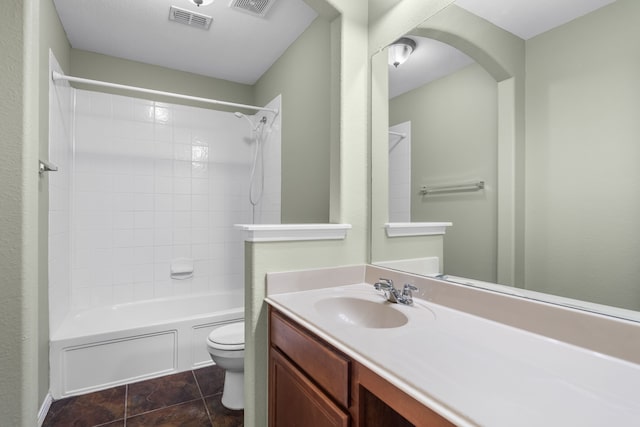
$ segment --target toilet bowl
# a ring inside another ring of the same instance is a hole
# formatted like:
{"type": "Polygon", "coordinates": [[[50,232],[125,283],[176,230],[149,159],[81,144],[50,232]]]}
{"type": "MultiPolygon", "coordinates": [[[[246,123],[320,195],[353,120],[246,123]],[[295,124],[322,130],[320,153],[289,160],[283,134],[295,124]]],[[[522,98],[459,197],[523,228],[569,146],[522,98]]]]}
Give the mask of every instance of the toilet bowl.
{"type": "Polygon", "coordinates": [[[227,409],[244,409],[244,321],[226,325],[213,330],[209,335],[207,339],[207,345],[209,354],[216,365],[225,370],[225,375],[222,399],[222,403],[227,409]]]}

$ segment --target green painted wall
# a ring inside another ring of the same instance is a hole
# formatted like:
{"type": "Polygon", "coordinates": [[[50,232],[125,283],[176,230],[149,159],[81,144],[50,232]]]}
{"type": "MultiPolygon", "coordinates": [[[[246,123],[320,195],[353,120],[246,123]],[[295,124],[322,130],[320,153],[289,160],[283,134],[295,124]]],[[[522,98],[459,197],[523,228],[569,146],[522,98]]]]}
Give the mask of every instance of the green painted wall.
{"type": "MultiPolygon", "coordinates": [[[[253,104],[253,91],[252,86],[166,68],[76,49],[72,49],[70,59],[70,69],[69,74],[78,77],[152,89],[157,90],[245,104],[253,104]]],[[[187,105],[193,105],[206,108],[213,108],[223,111],[237,111],[236,107],[213,106],[205,104],[165,97],[161,97],[108,88],[78,84],[74,84],[75,87],[142,98],[187,105]]]]}
{"type": "Polygon", "coordinates": [[[47,71],[48,59],[42,64],[50,46],[64,46],[64,38],[60,38],[57,16],[50,14],[51,4],[45,1],[5,1],[0,26],[1,82],[3,98],[0,107],[0,136],[2,151],[0,158],[0,274],[2,278],[2,296],[0,303],[2,331],[0,337],[0,366],[3,383],[0,389],[0,418],[3,424],[19,426],[32,426],[36,424],[38,409],[48,389],[48,334],[46,272],[46,261],[42,264],[42,257],[46,255],[46,247],[41,249],[39,235],[46,234],[46,197],[43,201],[39,196],[46,193],[46,180],[40,180],[38,173],[38,156],[46,153],[47,123],[48,118],[47,107],[41,105],[48,95],[42,92],[48,88],[47,71]]]}
{"type": "Polygon", "coordinates": [[[367,13],[368,2],[364,0],[328,0],[342,14],[331,24],[340,28],[340,64],[333,77],[339,82],[340,98],[340,112],[337,125],[340,138],[339,153],[331,153],[340,165],[330,165],[339,177],[339,194],[331,194],[332,221],[351,224],[353,228],[349,231],[345,240],[327,241],[249,243],[245,244],[245,315],[246,319],[245,342],[245,385],[256,394],[248,393],[245,397],[245,424],[257,427],[267,426],[267,365],[268,345],[265,296],[265,276],[268,272],[365,263],[368,258],[368,189],[368,87],[369,57],[367,51],[368,40],[367,13]]]}
{"type": "Polygon", "coordinates": [[[48,145],[48,57],[50,47],[54,49],[64,67],[67,60],[69,48],[51,1],[30,1],[5,1],[0,28],[0,44],[3,100],[0,106],[2,117],[0,135],[2,150],[0,173],[0,271],[2,278],[2,294],[0,312],[2,317],[1,358],[3,384],[0,390],[0,419],[8,425],[32,426],[36,424],[37,412],[49,389],[48,349],[47,250],[48,221],[47,178],[37,175],[38,157],[47,159],[48,145]]]}
{"type": "Polygon", "coordinates": [[[609,6],[527,41],[527,140],[526,162],[527,180],[526,288],[640,311],[640,290],[638,286],[640,250],[638,219],[640,215],[640,169],[637,164],[640,157],[640,123],[638,119],[640,108],[640,59],[639,52],[640,28],[637,23],[640,12],[640,2],[633,0],[619,0],[609,6]]]}
{"type": "Polygon", "coordinates": [[[330,152],[331,140],[336,137],[331,133],[331,112],[338,99],[332,99],[331,47],[331,23],[322,17],[318,17],[304,33],[288,49],[259,80],[255,86],[255,105],[264,105],[278,95],[282,93],[282,223],[329,223],[330,152]]]}
{"type": "Polygon", "coordinates": [[[24,81],[23,44],[25,40],[23,21],[25,14],[23,1],[10,0],[3,3],[3,12],[0,18],[0,50],[3,59],[0,63],[0,71],[3,77],[0,81],[0,92],[3,96],[0,106],[0,145],[2,149],[0,160],[0,270],[2,276],[2,297],[0,301],[0,371],[3,385],[0,389],[0,419],[9,425],[28,425],[21,420],[24,413],[35,406],[34,384],[32,378],[27,378],[28,361],[22,358],[25,348],[34,347],[24,342],[25,338],[32,342],[35,338],[32,333],[36,326],[25,324],[23,317],[23,306],[34,303],[24,296],[24,286],[36,286],[33,277],[26,277],[23,269],[25,265],[23,231],[30,224],[25,224],[25,180],[23,176],[24,156],[23,148],[25,141],[23,118],[24,96],[24,81]],[[31,397],[32,402],[24,400],[31,397]]]}
{"type": "Polygon", "coordinates": [[[481,66],[475,64],[389,100],[389,126],[411,120],[411,222],[453,222],[453,227],[448,228],[444,240],[444,273],[496,283],[497,277],[496,253],[497,249],[497,83],[481,66]],[[448,185],[456,183],[474,182],[481,179],[486,183],[483,191],[420,196],[420,188],[424,185],[448,185]]]}

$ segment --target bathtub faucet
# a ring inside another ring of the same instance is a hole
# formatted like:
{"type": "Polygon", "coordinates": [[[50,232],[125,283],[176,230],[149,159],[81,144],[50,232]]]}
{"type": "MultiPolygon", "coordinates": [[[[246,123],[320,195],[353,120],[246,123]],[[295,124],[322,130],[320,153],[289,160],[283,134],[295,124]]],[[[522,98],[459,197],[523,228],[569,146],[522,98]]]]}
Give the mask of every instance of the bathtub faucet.
{"type": "Polygon", "coordinates": [[[411,284],[405,284],[402,291],[395,288],[391,279],[381,278],[380,277],[379,282],[374,283],[374,287],[375,289],[383,292],[388,302],[397,303],[408,305],[413,305],[412,291],[418,291],[417,287],[411,284]]]}

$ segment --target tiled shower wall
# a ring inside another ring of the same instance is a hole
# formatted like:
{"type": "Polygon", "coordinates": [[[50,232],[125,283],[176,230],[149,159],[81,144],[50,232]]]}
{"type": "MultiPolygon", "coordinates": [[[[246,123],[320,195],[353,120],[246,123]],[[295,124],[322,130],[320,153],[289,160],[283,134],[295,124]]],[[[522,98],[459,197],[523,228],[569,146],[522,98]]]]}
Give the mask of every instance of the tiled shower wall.
{"type": "MultiPolygon", "coordinates": [[[[48,264],[49,274],[49,306],[50,330],[55,331],[63,320],[71,305],[71,256],[70,213],[72,166],[73,88],[66,82],[57,82],[49,86],[49,160],[59,168],[57,172],[46,173],[49,185],[49,227],[48,246],[49,260],[48,264]]],[[[62,71],[55,58],[50,53],[50,71],[62,71]]]]}
{"type": "MultiPolygon", "coordinates": [[[[71,253],[71,310],[170,296],[243,288],[243,242],[240,232],[232,224],[252,222],[251,206],[248,200],[250,170],[255,145],[248,123],[230,113],[81,90],[75,90],[73,166],[70,219],[71,253]],[[170,278],[171,262],[181,257],[194,261],[194,275],[191,279],[177,280],[170,278]]],[[[280,136],[278,116],[271,134],[264,145],[265,171],[264,212],[258,211],[255,217],[263,222],[280,223],[280,136]]],[[[270,124],[274,114],[266,113],[270,124]]]]}

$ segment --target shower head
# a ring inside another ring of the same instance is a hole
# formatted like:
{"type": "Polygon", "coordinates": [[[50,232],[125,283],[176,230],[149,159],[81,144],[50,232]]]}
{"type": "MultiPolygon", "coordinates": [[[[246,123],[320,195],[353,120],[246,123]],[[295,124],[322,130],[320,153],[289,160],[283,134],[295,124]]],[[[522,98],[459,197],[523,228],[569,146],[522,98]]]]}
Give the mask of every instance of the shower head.
{"type": "Polygon", "coordinates": [[[267,123],[266,117],[264,115],[258,123],[254,123],[249,117],[244,114],[240,112],[235,112],[234,115],[239,118],[245,118],[249,123],[252,130],[252,131],[256,131],[260,125],[261,124],[263,125],[267,123]]]}
{"type": "Polygon", "coordinates": [[[252,120],[244,114],[240,112],[235,112],[234,115],[239,118],[243,118],[247,120],[249,122],[251,130],[255,130],[257,126],[255,126],[252,120]]]}

